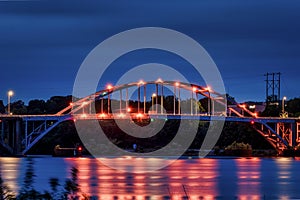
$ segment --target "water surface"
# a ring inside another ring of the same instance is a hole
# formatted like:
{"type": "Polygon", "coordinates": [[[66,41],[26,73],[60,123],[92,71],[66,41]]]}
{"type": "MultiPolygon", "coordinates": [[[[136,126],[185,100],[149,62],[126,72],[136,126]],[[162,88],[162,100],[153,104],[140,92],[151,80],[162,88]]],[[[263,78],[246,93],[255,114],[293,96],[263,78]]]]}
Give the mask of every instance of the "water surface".
{"type": "MultiPolygon", "coordinates": [[[[113,200],[120,199],[133,199],[137,200],[148,199],[188,199],[255,199],[300,199],[300,161],[292,158],[284,158],[264,159],[260,158],[218,159],[207,158],[203,159],[183,159],[177,160],[171,165],[160,170],[147,173],[131,173],[114,170],[100,163],[97,159],[89,158],[64,158],[42,157],[33,157],[36,176],[35,188],[40,191],[50,190],[48,182],[51,177],[57,177],[62,184],[69,175],[69,171],[73,166],[79,169],[79,182],[82,192],[101,199],[113,200]]],[[[0,169],[5,183],[14,191],[18,191],[22,185],[24,174],[26,167],[26,158],[0,158],[0,169]]],[[[156,162],[165,162],[170,161],[160,158],[132,158],[110,158],[114,162],[122,164],[122,159],[130,159],[138,168],[156,162]]]]}

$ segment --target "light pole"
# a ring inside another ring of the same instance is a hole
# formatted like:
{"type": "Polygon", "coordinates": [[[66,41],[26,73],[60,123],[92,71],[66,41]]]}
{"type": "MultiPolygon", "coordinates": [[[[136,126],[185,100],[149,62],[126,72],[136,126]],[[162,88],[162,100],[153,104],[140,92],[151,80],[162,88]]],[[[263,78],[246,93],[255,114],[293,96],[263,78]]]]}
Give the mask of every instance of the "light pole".
{"type": "Polygon", "coordinates": [[[11,113],[10,102],[11,98],[14,94],[15,93],[11,90],[9,90],[8,93],[8,112],[9,116],[11,113]]]}
{"type": "Polygon", "coordinates": [[[287,98],[285,95],[282,100],[282,113],[285,113],[285,102],[284,102],[287,98]]]}
{"type": "MultiPolygon", "coordinates": [[[[152,111],[154,114],[154,98],[157,96],[156,93],[153,93],[152,96],[152,111]]],[[[155,110],[155,114],[157,112],[156,108],[155,110]]]]}
{"type": "Polygon", "coordinates": [[[211,98],[210,89],[211,91],[210,87],[206,87],[205,89],[208,94],[208,103],[207,101],[208,105],[208,109],[207,112],[208,110],[208,115],[212,116],[211,115],[211,98]]]}

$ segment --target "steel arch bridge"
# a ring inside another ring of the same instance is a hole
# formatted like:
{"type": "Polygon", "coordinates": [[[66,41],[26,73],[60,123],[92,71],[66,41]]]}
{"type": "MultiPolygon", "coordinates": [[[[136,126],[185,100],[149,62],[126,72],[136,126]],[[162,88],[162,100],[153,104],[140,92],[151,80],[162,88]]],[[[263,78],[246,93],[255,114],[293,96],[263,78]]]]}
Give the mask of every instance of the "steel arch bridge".
{"type": "Polygon", "coordinates": [[[71,104],[54,115],[0,115],[1,133],[0,143],[14,154],[26,154],[33,146],[58,125],[64,121],[73,120],[85,120],[96,119],[101,120],[124,119],[140,119],[144,118],[159,119],[166,119],[212,121],[224,120],[228,122],[233,122],[250,123],[255,130],[259,133],[276,149],[280,152],[290,146],[294,147],[300,143],[300,120],[296,118],[258,117],[256,113],[250,111],[245,105],[230,101],[225,94],[221,94],[208,87],[188,83],[173,81],[164,81],[160,79],[154,81],[141,81],[115,86],[109,85],[104,89],[82,98],[75,98],[71,104]],[[201,97],[207,99],[207,108],[205,112],[201,111],[198,103],[201,97]],[[137,91],[137,97],[134,106],[130,105],[133,101],[129,99],[129,90],[133,90],[137,91]],[[166,97],[167,91],[172,93],[166,104],[167,99],[166,97]],[[98,109],[95,109],[96,102],[100,104],[98,109]],[[3,139],[7,134],[6,143],[3,139]],[[231,104],[227,107],[227,100],[231,104]],[[184,104],[186,109],[181,109],[184,104]],[[166,105],[170,108],[165,110],[166,105]],[[5,134],[5,130],[9,131],[5,134]],[[117,99],[112,97],[119,97],[117,99]]]}

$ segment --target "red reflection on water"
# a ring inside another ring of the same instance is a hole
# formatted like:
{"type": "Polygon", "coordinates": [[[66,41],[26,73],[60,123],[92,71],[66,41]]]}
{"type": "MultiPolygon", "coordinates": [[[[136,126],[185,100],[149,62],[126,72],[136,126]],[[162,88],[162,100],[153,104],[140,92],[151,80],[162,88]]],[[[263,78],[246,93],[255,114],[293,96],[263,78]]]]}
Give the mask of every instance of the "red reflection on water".
{"type": "Polygon", "coordinates": [[[238,181],[237,179],[238,193],[238,198],[241,199],[246,199],[257,200],[261,199],[260,193],[261,185],[260,179],[261,177],[260,170],[261,164],[261,160],[257,158],[253,158],[249,159],[242,158],[240,159],[236,159],[237,171],[237,175],[238,181]]]}
{"type": "MultiPolygon", "coordinates": [[[[139,200],[146,199],[164,199],[167,195],[172,199],[181,199],[187,196],[191,199],[214,199],[218,194],[217,188],[218,166],[217,160],[211,159],[177,160],[171,165],[160,170],[147,173],[131,173],[114,170],[106,166],[94,159],[75,158],[70,160],[79,170],[79,181],[82,192],[83,192],[91,196],[96,196],[100,199],[112,200],[117,198],[118,200],[123,199],[135,199],[139,200]]],[[[141,168],[145,168],[153,162],[157,162],[157,158],[153,159],[149,158],[131,158],[132,162],[136,163],[136,167],[141,168]]],[[[120,159],[115,158],[116,162],[120,162],[120,159]]],[[[160,162],[165,162],[162,158],[160,162]]]]}

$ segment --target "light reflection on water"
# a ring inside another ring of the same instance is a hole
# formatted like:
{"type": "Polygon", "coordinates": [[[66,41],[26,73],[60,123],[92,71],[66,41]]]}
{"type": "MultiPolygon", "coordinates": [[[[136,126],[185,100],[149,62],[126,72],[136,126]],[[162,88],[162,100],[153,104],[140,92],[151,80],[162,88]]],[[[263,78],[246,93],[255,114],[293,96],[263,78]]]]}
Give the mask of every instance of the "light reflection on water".
{"type": "MultiPolygon", "coordinates": [[[[291,158],[262,159],[256,158],[247,159],[243,158],[239,159],[182,159],[175,161],[172,165],[160,170],[147,173],[130,173],[122,171],[117,171],[106,166],[91,158],[68,158],[34,157],[35,166],[36,180],[35,186],[38,191],[50,190],[48,182],[50,177],[57,177],[62,184],[66,178],[69,178],[69,171],[73,166],[79,169],[79,181],[82,192],[102,199],[113,200],[130,199],[141,200],[145,199],[149,200],[154,199],[180,199],[187,198],[192,200],[201,199],[214,199],[218,198],[225,199],[283,199],[300,198],[300,162],[291,158]]],[[[26,158],[0,158],[0,167],[4,181],[10,188],[16,191],[21,187],[26,165],[26,158]]],[[[168,162],[168,160],[153,158],[131,158],[137,169],[141,169],[151,162],[168,162]]],[[[121,164],[122,159],[114,158],[109,158],[121,164]]]]}

